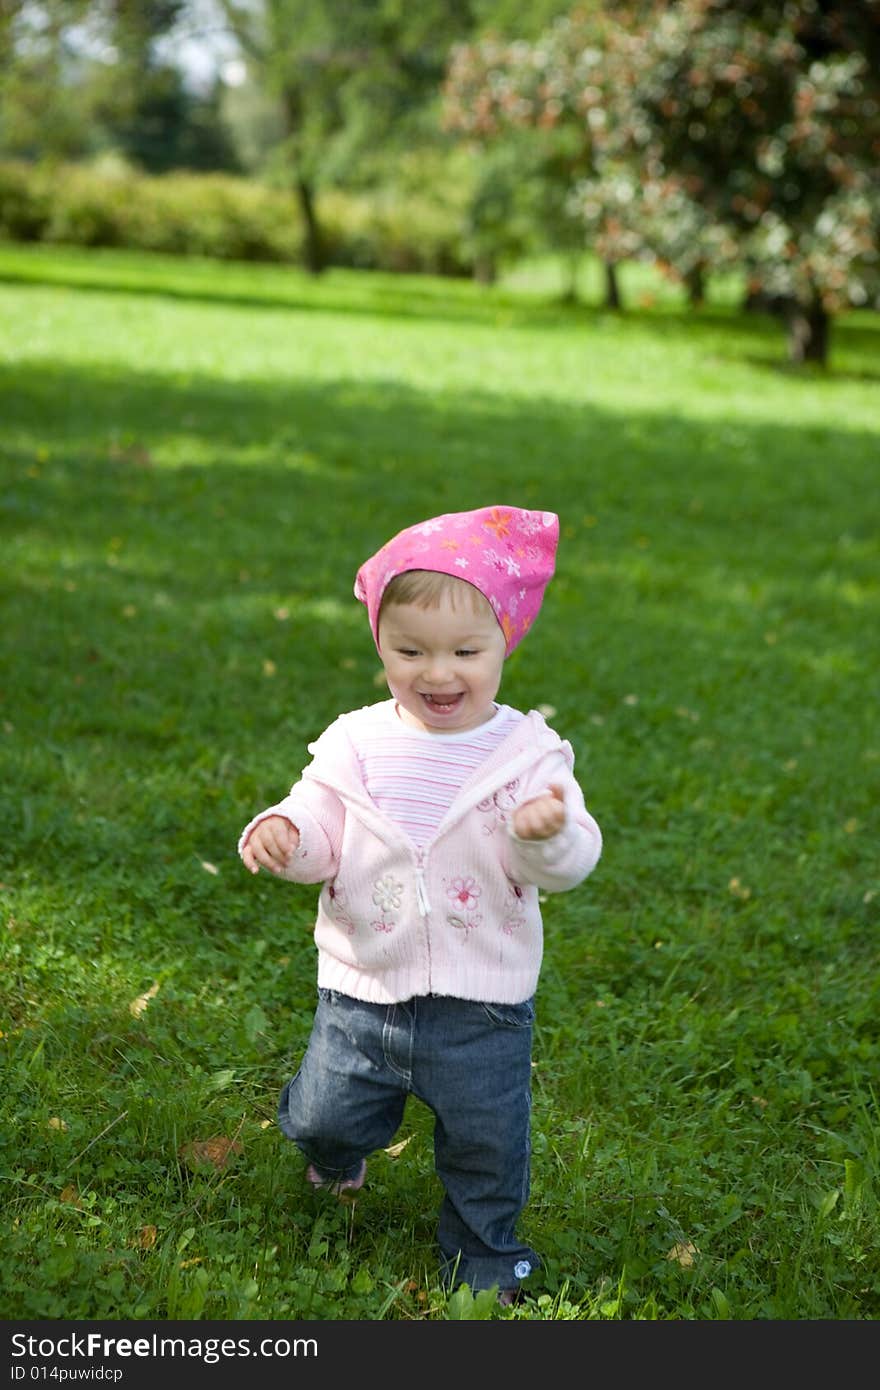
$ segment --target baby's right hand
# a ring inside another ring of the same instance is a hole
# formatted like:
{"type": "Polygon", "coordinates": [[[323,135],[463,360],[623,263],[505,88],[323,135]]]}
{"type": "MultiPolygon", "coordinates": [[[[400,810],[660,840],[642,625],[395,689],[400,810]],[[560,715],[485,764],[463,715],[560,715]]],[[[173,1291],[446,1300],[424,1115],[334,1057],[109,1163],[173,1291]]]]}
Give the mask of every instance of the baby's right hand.
{"type": "Polygon", "coordinates": [[[285,817],[273,815],[259,822],[250,835],[241,853],[244,864],[255,875],[261,866],[278,875],[284,870],[299,844],[299,832],[285,817]]]}

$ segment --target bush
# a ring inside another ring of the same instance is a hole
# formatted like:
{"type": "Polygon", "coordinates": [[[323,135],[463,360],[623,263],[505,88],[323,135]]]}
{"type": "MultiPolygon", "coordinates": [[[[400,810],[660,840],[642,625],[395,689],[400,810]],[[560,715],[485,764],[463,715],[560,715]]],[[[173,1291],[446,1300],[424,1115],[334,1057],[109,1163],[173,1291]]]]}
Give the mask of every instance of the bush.
{"type": "Polygon", "coordinates": [[[39,241],[43,236],[49,220],[51,204],[50,193],[41,177],[27,166],[5,163],[0,165],[0,237],[18,241],[39,241]]]}
{"type": "Polygon", "coordinates": [[[330,263],[354,268],[406,273],[431,273],[443,275],[466,275],[471,270],[463,250],[461,223],[454,214],[437,207],[431,199],[415,197],[402,190],[389,189],[352,194],[335,190],[324,193],[319,204],[330,263]]]}
{"type": "MultiPolygon", "coordinates": [[[[0,234],[14,240],[38,240],[69,245],[116,247],[235,260],[301,263],[304,232],[297,199],[291,192],[233,176],[176,172],[161,176],[145,176],[124,166],[108,171],[83,165],[61,166],[51,171],[23,164],[0,165],[0,234]]],[[[445,198],[442,189],[425,195],[402,186],[349,193],[333,189],[318,195],[318,212],[330,264],[359,268],[466,276],[471,268],[462,237],[461,198],[445,198]]]]}

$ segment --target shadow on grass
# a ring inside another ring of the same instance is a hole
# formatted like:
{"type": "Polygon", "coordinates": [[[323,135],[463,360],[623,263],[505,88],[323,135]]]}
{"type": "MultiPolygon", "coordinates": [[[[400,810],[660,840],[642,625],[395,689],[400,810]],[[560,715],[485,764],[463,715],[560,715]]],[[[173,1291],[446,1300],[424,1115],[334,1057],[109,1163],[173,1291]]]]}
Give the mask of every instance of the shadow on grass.
{"type": "Polygon", "coordinates": [[[499,288],[477,287],[471,281],[328,269],[320,279],[310,280],[299,269],[231,264],[225,274],[215,261],[202,268],[180,260],[153,264],[139,257],[135,271],[130,262],[116,268],[97,253],[71,263],[69,251],[59,263],[43,257],[14,266],[0,262],[0,285],[69,288],[77,291],[154,297],[208,305],[287,312],[359,315],[420,320],[496,324],[500,315],[509,327],[563,327],[578,319],[591,320],[599,312],[586,305],[550,300],[531,300],[499,288]],[[286,277],[290,289],[278,293],[286,277]]]}
{"type": "Polygon", "coordinates": [[[873,526],[863,500],[877,450],[873,435],[818,427],[627,415],[540,399],[508,400],[476,391],[431,395],[392,382],[299,384],[281,381],[235,384],[109,369],[84,372],[46,363],[0,371],[7,482],[0,508],[5,557],[4,691],[9,720],[41,740],[120,740],[140,763],[161,751],[188,766],[193,746],[209,756],[212,739],[255,752],[259,779],[276,776],[272,749],[259,747],[265,723],[313,737],[338,710],[373,699],[376,656],[352,586],[357,565],[395,531],[424,515],[499,502],[556,510],[563,522],[557,577],[528,648],[508,665],[509,699],[577,707],[586,686],[599,703],[657,682],[687,690],[738,663],[747,672],[760,660],[764,682],[782,681],[791,646],[768,652],[763,634],[786,624],[804,626],[803,653],[816,641],[810,623],[828,644],[828,680],[847,674],[850,649],[869,621],[873,526]]]}
{"type": "MultiPolygon", "coordinates": [[[[808,375],[813,368],[800,368],[786,361],[784,328],[773,315],[742,312],[708,302],[695,310],[660,304],[648,308],[635,303],[615,313],[602,306],[557,298],[531,297],[500,287],[481,287],[468,280],[330,270],[316,281],[297,269],[273,265],[229,263],[219,275],[217,262],[146,256],[116,260],[113,252],[29,247],[28,259],[0,258],[0,285],[62,287],[88,292],[145,296],[209,305],[299,313],[343,314],[382,318],[504,326],[508,330],[568,330],[580,324],[587,327],[608,317],[639,332],[713,339],[721,346],[725,334],[737,343],[729,359],[796,375],[808,375]],[[277,292],[286,274],[290,292],[277,292]]],[[[821,370],[821,379],[867,381],[880,379],[880,371],[835,366],[837,355],[880,353],[880,316],[855,312],[833,323],[831,365],[821,370]]]]}

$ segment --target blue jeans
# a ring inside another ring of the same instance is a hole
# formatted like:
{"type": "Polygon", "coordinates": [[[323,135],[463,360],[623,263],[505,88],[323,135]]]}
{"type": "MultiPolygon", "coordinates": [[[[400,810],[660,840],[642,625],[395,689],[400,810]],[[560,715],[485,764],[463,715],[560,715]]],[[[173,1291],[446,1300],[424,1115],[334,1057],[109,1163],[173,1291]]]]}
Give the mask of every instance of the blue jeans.
{"type": "Polygon", "coordinates": [[[434,1111],[434,1165],[445,1190],[437,1233],[441,1256],[441,1276],[447,1287],[460,1280],[475,1290],[492,1287],[515,1288],[540,1262],[535,1252],[516,1238],[515,1227],[529,1194],[531,1042],[534,1011],[532,999],[513,1005],[476,1002],[437,996],[421,996],[391,1005],[368,1003],[322,987],[308,1047],[298,1071],[281,1093],[278,1118],[282,1130],[330,1182],[356,1176],[366,1154],[389,1145],[402,1120],[407,1096],[412,1093],[434,1111]]]}

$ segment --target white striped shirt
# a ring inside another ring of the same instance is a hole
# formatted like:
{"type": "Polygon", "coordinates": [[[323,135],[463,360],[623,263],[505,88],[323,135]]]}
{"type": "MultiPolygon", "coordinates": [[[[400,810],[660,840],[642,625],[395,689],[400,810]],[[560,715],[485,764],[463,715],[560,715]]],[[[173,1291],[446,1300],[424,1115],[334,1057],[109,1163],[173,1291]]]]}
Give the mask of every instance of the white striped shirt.
{"type": "Polygon", "coordinates": [[[507,705],[498,706],[495,715],[477,728],[453,733],[433,733],[412,728],[399,719],[394,700],[376,706],[376,718],[368,725],[357,751],[367,793],[381,811],[402,828],[415,845],[421,847],[430,841],[462,786],[524,716],[507,705]]]}

